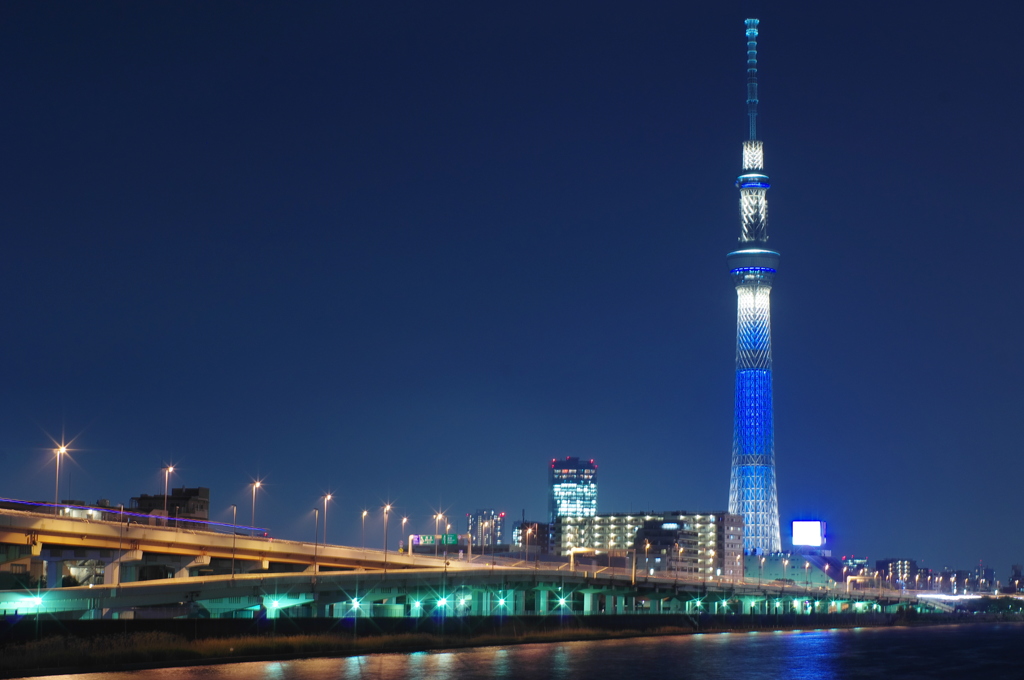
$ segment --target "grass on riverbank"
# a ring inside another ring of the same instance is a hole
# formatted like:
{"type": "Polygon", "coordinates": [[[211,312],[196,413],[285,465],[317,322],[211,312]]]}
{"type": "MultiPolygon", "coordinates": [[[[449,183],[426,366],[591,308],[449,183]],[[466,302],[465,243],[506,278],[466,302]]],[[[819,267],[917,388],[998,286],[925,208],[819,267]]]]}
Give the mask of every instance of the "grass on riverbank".
{"type": "Polygon", "coordinates": [[[681,634],[693,631],[668,627],[644,631],[628,630],[614,631],[591,629],[556,630],[529,632],[517,635],[442,636],[423,633],[410,633],[354,639],[351,635],[335,634],[214,638],[190,641],[181,636],[160,632],[148,632],[87,638],[55,637],[0,648],[0,677],[14,677],[41,671],[73,670],[80,671],[145,666],[168,666],[232,660],[326,656],[342,656],[380,652],[406,652],[444,648],[488,646],[521,643],[636,637],[640,636],[681,634]]]}

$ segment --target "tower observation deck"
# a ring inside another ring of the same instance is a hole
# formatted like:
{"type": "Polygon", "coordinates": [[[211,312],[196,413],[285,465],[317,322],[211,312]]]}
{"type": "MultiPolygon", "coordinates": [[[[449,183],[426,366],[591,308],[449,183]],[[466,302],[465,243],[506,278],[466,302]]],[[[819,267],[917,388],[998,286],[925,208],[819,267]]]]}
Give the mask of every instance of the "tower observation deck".
{"type": "Polygon", "coordinates": [[[750,553],[765,554],[781,551],[781,542],[775,471],[770,308],[770,292],[781,255],[768,247],[766,194],[770,185],[764,171],[763,144],[757,137],[757,56],[758,18],[745,21],[747,45],[747,106],[749,121],[749,138],[743,143],[743,169],[735,184],[740,190],[741,231],[738,248],[726,256],[737,294],[737,328],[734,429],[729,502],[729,512],[744,516],[744,550],[750,553]]]}

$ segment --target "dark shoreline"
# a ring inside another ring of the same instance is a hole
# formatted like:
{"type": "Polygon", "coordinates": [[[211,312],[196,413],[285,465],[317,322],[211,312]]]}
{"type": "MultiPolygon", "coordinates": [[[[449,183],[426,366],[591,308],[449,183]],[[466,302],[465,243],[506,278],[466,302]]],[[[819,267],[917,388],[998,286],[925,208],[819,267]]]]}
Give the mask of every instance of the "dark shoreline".
{"type": "MultiPolygon", "coordinates": [[[[909,617],[898,614],[848,616],[800,616],[781,625],[750,625],[767,623],[739,617],[719,617],[685,618],[690,625],[678,626],[680,617],[632,616],[618,623],[647,624],[639,626],[609,626],[617,617],[601,617],[602,627],[583,626],[593,619],[564,621],[547,617],[523,617],[505,621],[502,632],[484,631],[473,633],[464,631],[447,633],[419,632],[372,634],[357,638],[347,631],[248,634],[224,637],[198,637],[190,639],[178,634],[150,630],[79,637],[72,635],[52,635],[38,640],[0,645],[0,678],[32,677],[49,675],[128,671],[251,662],[282,661],[310,658],[335,658],[385,653],[403,654],[423,651],[560,642],[639,638],[644,637],[760,631],[801,631],[866,627],[954,625],[1003,622],[1024,623],[1022,616],[953,614],[918,615],[909,617]],[[65,662],[52,666],[55,658],[63,658],[65,662]]],[[[371,627],[374,621],[367,618],[365,627],[371,627]]],[[[291,620],[299,624],[317,620],[291,620]]]]}

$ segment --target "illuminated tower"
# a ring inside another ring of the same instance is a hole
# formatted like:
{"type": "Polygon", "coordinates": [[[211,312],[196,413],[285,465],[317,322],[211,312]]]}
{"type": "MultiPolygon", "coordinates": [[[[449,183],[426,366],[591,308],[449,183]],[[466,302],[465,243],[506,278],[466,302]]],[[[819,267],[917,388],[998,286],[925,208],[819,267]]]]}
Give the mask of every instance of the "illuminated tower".
{"type": "Polygon", "coordinates": [[[780,531],[775,472],[770,317],[770,294],[780,255],[767,247],[767,202],[768,178],[763,172],[763,146],[756,133],[757,103],[757,53],[758,19],[746,19],[747,52],[747,105],[749,120],[749,139],[743,144],[743,170],[736,183],[740,191],[741,231],[738,250],[728,254],[727,259],[738,297],[734,432],[729,503],[729,512],[744,516],[744,550],[761,554],[781,551],[780,531]]]}

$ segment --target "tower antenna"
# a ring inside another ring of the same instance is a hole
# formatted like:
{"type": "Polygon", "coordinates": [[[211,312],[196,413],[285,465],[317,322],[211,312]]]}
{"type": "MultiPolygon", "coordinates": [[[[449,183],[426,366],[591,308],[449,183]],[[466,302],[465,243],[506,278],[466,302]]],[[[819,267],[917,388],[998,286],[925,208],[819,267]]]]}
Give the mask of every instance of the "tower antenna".
{"type": "Polygon", "coordinates": [[[757,140],[756,125],[758,98],[757,65],[757,41],[759,20],[755,18],[750,18],[745,20],[747,43],[747,105],[749,121],[749,140],[757,140]]]}

